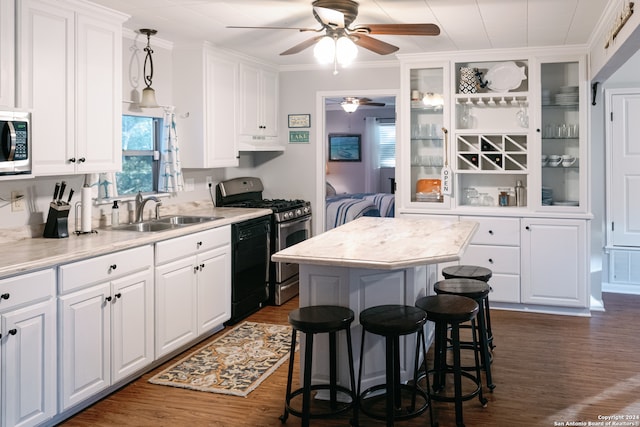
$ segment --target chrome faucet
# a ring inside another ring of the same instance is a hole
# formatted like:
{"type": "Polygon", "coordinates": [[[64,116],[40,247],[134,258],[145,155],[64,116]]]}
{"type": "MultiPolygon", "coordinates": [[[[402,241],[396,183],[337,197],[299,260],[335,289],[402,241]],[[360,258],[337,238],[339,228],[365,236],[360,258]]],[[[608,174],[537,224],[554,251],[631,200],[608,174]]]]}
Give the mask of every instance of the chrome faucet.
{"type": "Polygon", "coordinates": [[[159,217],[159,209],[162,204],[160,200],[154,196],[150,196],[145,199],[139,191],[135,200],[135,220],[134,222],[138,223],[143,221],[144,213],[144,207],[148,201],[154,201],[156,204],[155,209],[156,219],[160,218],[159,217]]]}

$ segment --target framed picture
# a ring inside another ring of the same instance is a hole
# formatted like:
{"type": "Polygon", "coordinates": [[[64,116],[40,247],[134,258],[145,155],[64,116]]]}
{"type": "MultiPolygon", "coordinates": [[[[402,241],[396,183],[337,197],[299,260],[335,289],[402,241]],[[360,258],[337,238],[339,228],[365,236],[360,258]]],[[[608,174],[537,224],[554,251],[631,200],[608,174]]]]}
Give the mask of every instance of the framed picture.
{"type": "Polygon", "coordinates": [[[288,116],[288,128],[310,128],[310,114],[292,114],[288,116]]]}
{"type": "Polygon", "coordinates": [[[357,162],[361,161],[361,134],[329,134],[329,161],[346,161],[357,162]]]}

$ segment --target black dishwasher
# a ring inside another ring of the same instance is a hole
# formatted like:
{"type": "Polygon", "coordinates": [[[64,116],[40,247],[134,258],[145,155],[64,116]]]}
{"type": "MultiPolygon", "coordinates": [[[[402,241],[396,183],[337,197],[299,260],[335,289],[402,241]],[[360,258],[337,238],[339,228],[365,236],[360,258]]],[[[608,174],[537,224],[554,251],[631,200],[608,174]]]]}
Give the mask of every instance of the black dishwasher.
{"type": "Polygon", "coordinates": [[[270,259],[270,224],[271,220],[269,216],[266,216],[232,224],[232,303],[230,320],[226,322],[227,325],[234,324],[261,308],[268,298],[269,263],[270,259]]]}

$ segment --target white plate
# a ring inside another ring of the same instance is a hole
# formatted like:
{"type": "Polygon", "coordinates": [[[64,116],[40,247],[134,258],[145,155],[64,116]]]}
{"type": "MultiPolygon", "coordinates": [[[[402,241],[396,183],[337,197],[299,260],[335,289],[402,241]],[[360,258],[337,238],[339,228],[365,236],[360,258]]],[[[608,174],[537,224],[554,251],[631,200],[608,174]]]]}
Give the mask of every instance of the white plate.
{"type": "Polygon", "coordinates": [[[487,87],[494,91],[503,92],[515,89],[519,87],[522,81],[526,79],[525,68],[517,66],[516,63],[512,61],[495,64],[486,74],[485,78],[488,82],[487,87]]]}

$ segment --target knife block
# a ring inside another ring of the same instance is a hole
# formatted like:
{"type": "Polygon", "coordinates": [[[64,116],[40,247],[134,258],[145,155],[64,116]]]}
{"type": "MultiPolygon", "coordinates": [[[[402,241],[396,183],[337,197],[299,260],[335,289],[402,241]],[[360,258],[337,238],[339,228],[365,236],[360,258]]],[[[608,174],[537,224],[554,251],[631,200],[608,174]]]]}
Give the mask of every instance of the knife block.
{"type": "Polygon", "coordinates": [[[44,238],[63,238],[68,237],[68,217],[70,210],[70,205],[68,204],[58,205],[54,203],[51,203],[43,235],[44,238]]]}

